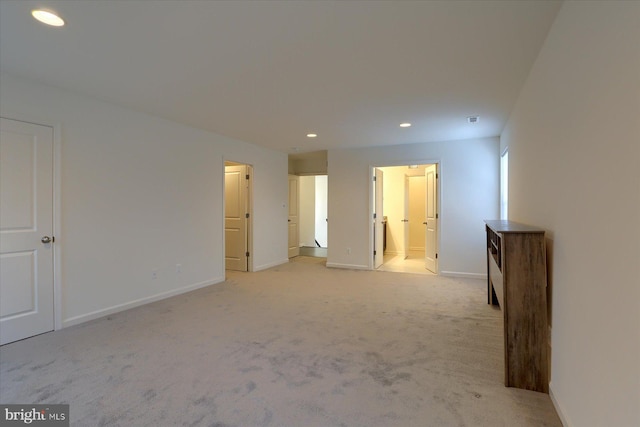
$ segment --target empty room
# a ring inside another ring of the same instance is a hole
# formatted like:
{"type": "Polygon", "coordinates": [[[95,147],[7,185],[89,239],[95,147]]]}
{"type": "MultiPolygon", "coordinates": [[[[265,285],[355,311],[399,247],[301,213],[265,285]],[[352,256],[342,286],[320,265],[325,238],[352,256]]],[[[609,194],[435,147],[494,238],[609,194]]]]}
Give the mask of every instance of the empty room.
{"type": "Polygon", "coordinates": [[[0,419],[6,425],[145,426],[504,426],[640,426],[640,13],[638,1],[399,1],[0,0],[0,419]],[[414,270],[383,268],[389,258],[414,262],[414,270]]]}

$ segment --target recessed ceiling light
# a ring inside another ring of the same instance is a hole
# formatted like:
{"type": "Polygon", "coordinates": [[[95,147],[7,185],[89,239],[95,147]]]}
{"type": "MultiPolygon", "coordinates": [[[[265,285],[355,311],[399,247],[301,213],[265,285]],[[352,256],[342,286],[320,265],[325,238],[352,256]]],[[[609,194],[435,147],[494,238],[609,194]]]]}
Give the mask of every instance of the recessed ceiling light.
{"type": "Polygon", "coordinates": [[[63,19],[55,13],[51,11],[47,10],[39,9],[34,9],[31,13],[34,18],[43,23],[48,25],[53,26],[59,27],[65,25],[65,23],[63,19]]]}
{"type": "Polygon", "coordinates": [[[467,117],[468,122],[474,124],[472,123],[477,123],[479,120],[479,116],[471,116],[467,117]]]}
{"type": "Polygon", "coordinates": [[[411,125],[411,123],[405,122],[406,123],[401,123],[399,126],[404,128],[412,126],[411,125]]]}
{"type": "Polygon", "coordinates": [[[309,138],[313,138],[317,137],[317,134],[313,133],[310,133],[306,135],[309,138]]]}

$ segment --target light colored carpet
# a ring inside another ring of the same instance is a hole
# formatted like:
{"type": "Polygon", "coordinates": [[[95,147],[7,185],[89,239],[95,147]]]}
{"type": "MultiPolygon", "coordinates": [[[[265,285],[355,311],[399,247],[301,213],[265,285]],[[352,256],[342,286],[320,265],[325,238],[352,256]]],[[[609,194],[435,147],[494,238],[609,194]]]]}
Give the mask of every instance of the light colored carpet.
{"type": "Polygon", "coordinates": [[[485,281],[396,273],[326,269],[322,258],[297,257],[293,262],[258,273],[229,273],[227,282],[69,328],[0,347],[0,402],[5,403],[69,403],[72,426],[303,426],[561,426],[548,395],[503,387],[501,311],[486,305],[485,281]]]}

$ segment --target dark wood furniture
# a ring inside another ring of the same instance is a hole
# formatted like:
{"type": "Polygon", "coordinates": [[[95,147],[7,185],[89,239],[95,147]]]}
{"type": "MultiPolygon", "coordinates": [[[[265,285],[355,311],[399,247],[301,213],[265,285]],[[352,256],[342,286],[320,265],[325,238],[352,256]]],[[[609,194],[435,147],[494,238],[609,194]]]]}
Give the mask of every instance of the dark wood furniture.
{"type": "Polygon", "coordinates": [[[499,304],[503,314],[504,323],[505,381],[506,386],[538,391],[548,393],[548,352],[547,305],[546,291],[547,281],[545,230],[510,221],[486,220],[487,246],[488,304],[499,304]]]}

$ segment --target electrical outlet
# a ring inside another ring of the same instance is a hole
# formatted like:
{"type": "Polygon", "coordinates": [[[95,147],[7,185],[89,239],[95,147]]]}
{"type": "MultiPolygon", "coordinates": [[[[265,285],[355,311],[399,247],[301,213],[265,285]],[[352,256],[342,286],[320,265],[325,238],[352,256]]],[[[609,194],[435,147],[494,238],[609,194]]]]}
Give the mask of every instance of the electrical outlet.
{"type": "Polygon", "coordinates": [[[152,270],[151,277],[154,280],[158,278],[158,270],[154,270],[156,269],[152,270]]]}
{"type": "Polygon", "coordinates": [[[176,264],[176,273],[178,274],[182,273],[182,265],[180,264],[176,264]]]}

